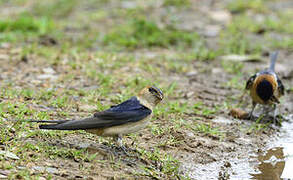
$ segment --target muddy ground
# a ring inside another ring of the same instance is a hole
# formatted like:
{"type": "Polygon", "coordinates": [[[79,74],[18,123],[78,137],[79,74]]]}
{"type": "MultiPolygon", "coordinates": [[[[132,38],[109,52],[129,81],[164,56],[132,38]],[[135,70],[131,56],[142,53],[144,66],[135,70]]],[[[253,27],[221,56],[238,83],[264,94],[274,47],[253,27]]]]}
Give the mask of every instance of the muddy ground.
{"type": "MultiPolygon", "coordinates": [[[[46,27],[47,21],[36,21],[36,28],[41,27],[37,32],[14,25],[1,31],[2,37],[0,43],[0,85],[1,89],[0,102],[1,131],[0,154],[0,178],[19,179],[231,179],[236,177],[246,179],[251,177],[245,169],[254,167],[248,162],[251,156],[259,153],[279,134],[280,126],[273,125],[269,122],[263,122],[235,119],[228,114],[231,108],[238,107],[248,112],[251,107],[249,96],[245,94],[243,102],[238,104],[247,79],[254,73],[268,66],[270,51],[279,50],[279,54],[276,69],[286,88],[286,95],[282,97],[279,112],[285,118],[292,114],[293,62],[292,30],[278,26],[293,26],[286,20],[293,18],[291,13],[293,6],[290,1],[260,1],[247,3],[226,1],[151,1],[143,3],[139,1],[91,1],[85,2],[53,1],[47,5],[33,0],[28,0],[21,2],[1,2],[1,16],[11,21],[27,13],[34,18],[46,17],[54,22],[54,27],[46,27]],[[126,136],[123,140],[128,149],[127,153],[116,147],[111,138],[103,138],[80,131],[72,132],[42,131],[38,129],[38,125],[21,120],[28,119],[75,119],[89,116],[93,112],[105,109],[111,105],[119,103],[133,95],[140,89],[149,84],[155,84],[165,92],[166,96],[163,103],[155,110],[152,122],[147,128],[137,133],[126,136]],[[176,29],[178,34],[188,32],[178,39],[171,39],[169,44],[161,44],[155,40],[139,39],[138,45],[133,46],[134,42],[123,43],[127,40],[112,35],[109,41],[102,38],[114,29],[123,32],[134,17],[139,17],[155,23],[167,35],[169,25],[176,29]],[[245,26],[246,20],[240,20],[246,17],[255,18],[255,26],[245,26]],[[198,38],[180,42],[183,37],[191,36],[196,31],[198,38]],[[229,59],[222,56],[236,54],[243,59],[235,58],[229,59]],[[269,22],[262,20],[267,17],[273,17],[269,22]]],[[[0,27],[6,27],[5,23],[0,23],[0,27]]],[[[256,115],[261,111],[258,107],[256,115]]]]}

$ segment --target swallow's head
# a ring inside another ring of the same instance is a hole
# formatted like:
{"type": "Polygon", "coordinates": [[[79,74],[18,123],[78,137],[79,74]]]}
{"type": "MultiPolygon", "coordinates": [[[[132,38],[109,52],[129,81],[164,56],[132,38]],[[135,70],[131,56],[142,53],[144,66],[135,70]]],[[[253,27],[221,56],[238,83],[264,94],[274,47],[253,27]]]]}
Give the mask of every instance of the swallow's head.
{"type": "Polygon", "coordinates": [[[163,100],[164,96],[162,91],[158,88],[154,86],[148,86],[146,87],[140,91],[139,96],[140,97],[144,99],[149,103],[153,105],[156,105],[163,100]]]}

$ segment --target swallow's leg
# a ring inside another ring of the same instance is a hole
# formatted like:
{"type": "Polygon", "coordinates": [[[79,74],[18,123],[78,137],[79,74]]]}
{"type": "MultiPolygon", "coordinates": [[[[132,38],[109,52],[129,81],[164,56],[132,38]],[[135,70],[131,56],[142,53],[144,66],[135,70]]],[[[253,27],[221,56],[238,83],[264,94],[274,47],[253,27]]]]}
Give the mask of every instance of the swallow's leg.
{"type": "Polygon", "coordinates": [[[277,123],[280,124],[280,121],[277,120],[277,112],[278,114],[277,105],[275,104],[273,104],[274,111],[273,118],[274,125],[277,125],[277,123]]]}
{"type": "Polygon", "coordinates": [[[121,135],[118,135],[114,137],[117,143],[119,149],[120,149],[128,156],[130,156],[130,154],[128,154],[127,149],[123,144],[122,137],[121,135]]]}
{"type": "Polygon", "coordinates": [[[121,137],[121,135],[117,135],[116,138],[116,140],[118,147],[123,147],[122,135],[121,137]]]}
{"type": "Polygon", "coordinates": [[[113,137],[113,139],[116,143],[117,147],[119,148],[123,147],[122,137],[119,135],[117,135],[113,137]]]}
{"type": "Polygon", "coordinates": [[[249,119],[252,120],[253,114],[253,112],[255,108],[257,103],[256,104],[253,100],[252,105],[252,109],[250,113],[249,114],[249,119]]]}

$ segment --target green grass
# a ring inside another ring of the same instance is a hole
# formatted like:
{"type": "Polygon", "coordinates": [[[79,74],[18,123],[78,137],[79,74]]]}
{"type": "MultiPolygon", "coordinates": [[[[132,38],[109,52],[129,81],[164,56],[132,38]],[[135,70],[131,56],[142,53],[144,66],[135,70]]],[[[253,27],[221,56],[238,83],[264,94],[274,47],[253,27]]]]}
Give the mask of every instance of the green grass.
{"type": "Polygon", "coordinates": [[[179,161],[175,159],[171,156],[165,153],[163,154],[159,151],[161,150],[156,149],[153,151],[146,151],[142,149],[139,149],[139,153],[140,153],[142,158],[145,158],[152,161],[156,162],[155,165],[156,163],[159,167],[159,168],[152,166],[144,166],[140,167],[144,170],[144,173],[139,175],[142,175],[147,176],[158,179],[156,178],[164,177],[163,174],[166,174],[172,177],[179,177],[179,161]]]}
{"type": "Polygon", "coordinates": [[[169,113],[175,113],[182,114],[186,112],[187,112],[188,108],[188,106],[187,102],[185,103],[173,102],[168,104],[169,108],[169,113]]]}
{"type": "Polygon", "coordinates": [[[254,123],[248,128],[247,132],[250,133],[255,132],[262,131],[266,129],[270,126],[270,125],[269,121],[268,123],[261,123],[261,119],[262,120],[264,116],[259,116],[261,117],[258,117],[254,123]]]}
{"type": "Polygon", "coordinates": [[[227,72],[233,74],[239,74],[244,66],[244,64],[240,62],[235,62],[222,60],[221,64],[223,69],[227,72]]]}
{"type": "Polygon", "coordinates": [[[48,2],[41,2],[41,1],[34,4],[33,8],[32,13],[38,16],[55,17],[60,18],[64,18],[70,15],[70,14],[74,9],[74,8],[78,6],[78,1],[76,0],[54,0],[56,1],[48,2]]]}
{"type": "Polygon", "coordinates": [[[196,124],[191,128],[195,131],[200,132],[204,134],[216,136],[221,136],[224,134],[220,131],[218,130],[220,129],[211,126],[211,124],[206,124],[202,123],[200,124],[196,124]]]}
{"type": "Polygon", "coordinates": [[[199,36],[195,33],[191,33],[182,31],[181,30],[177,30],[173,27],[159,28],[156,23],[145,19],[139,19],[135,18],[133,21],[116,29],[109,33],[103,38],[103,42],[107,45],[115,45],[129,48],[152,47],[159,47],[180,46],[189,47],[197,40],[199,40],[199,36]]]}
{"type": "Polygon", "coordinates": [[[229,80],[225,83],[223,85],[227,87],[233,88],[241,90],[245,90],[244,89],[246,82],[247,81],[243,80],[243,75],[240,73],[236,75],[229,80]]]}
{"type": "Polygon", "coordinates": [[[22,39],[27,37],[34,36],[38,36],[50,33],[54,28],[55,26],[52,20],[49,19],[45,17],[34,17],[30,15],[26,14],[22,14],[24,15],[20,15],[16,18],[0,19],[0,41],[17,41],[19,37],[20,38],[22,39]]]}
{"type": "Polygon", "coordinates": [[[53,29],[54,25],[52,21],[51,21],[47,18],[35,18],[31,16],[27,15],[20,15],[17,19],[13,20],[1,20],[0,23],[0,32],[18,32],[16,31],[23,32],[33,32],[41,34],[44,34],[53,29]]]}
{"type": "MultiPolygon", "coordinates": [[[[292,43],[291,38],[287,38],[288,34],[292,34],[293,30],[293,24],[291,20],[293,17],[293,13],[288,10],[283,11],[277,11],[273,13],[267,14],[265,12],[261,12],[264,14],[259,14],[259,18],[254,18],[255,14],[240,13],[240,14],[233,16],[232,22],[228,24],[227,29],[221,32],[221,39],[219,43],[221,44],[221,51],[225,54],[259,54],[268,48],[273,48],[292,49],[292,43]],[[258,40],[252,34],[258,35],[259,34],[265,37],[258,40]],[[285,35],[285,38],[281,36],[281,34],[285,35]]],[[[249,1],[244,3],[244,1],[231,1],[234,3],[243,2],[243,4],[247,5],[251,2],[263,3],[261,1],[249,1]]],[[[243,7],[243,9],[248,9],[251,7],[243,7]]]]}
{"type": "Polygon", "coordinates": [[[287,12],[285,11],[286,12],[275,13],[277,14],[273,15],[264,16],[262,20],[257,20],[257,19],[250,16],[244,15],[239,15],[233,18],[233,22],[230,26],[229,28],[234,28],[235,30],[236,31],[258,33],[264,33],[274,31],[272,32],[288,33],[292,33],[293,31],[293,22],[289,21],[293,17],[292,13],[287,12]]]}
{"type": "Polygon", "coordinates": [[[283,49],[287,50],[291,52],[293,51],[293,39],[288,37],[282,37],[281,39],[279,38],[274,38],[268,35],[266,37],[267,41],[271,42],[270,47],[270,48],[279,49],[283,49]]]}
{"type": "Polygon", "coordinates": [[[96,156],[96,154],[90,154],[84,149],[80,149],[80,150],[72,148],[67,148],[52,146],[46,143],[39,143],[37,144],[25,143],[22,150],[32,150],[37,153],[40,153],[46,156],[51,159],[54,159],[58,157],[65,159],[73,159],[77,161],[84,161],[89,162],[94,160],[96,156]]]}
{"type": "MultiPolygon", "coordinates": [[[[34,172],[25,165],[32,163],[41,164],[47,160],[57,163],[63,160],[73,165],[80,165],[76,170],[82,174],[94,174],[97,167],[105,168],[124,177],[168,179],[176,178],[182,179],[180,169],[180,157],[175,158],[171,155],[178,147],[187,145],[185,133],[190,132],[205,138],[223,137],[225,128],[210,120],[233,106],[237,98],[232,95],[222,102],[217,101],[211,105],[196,98],[202,95],[199,89],[190,89],[196,94],[186,97],[189,90],[185,86],[193,85],[187,73],[196,72],[195,81],[216,66],[230,77],[224,83],[218,82],[219,86],[242,91],[245,84],[243,77],[243,68],[245,63],[218,61],[222,55],[236,54],[243,55],[262,55],[271,50],[280,48],[292,52],[293,42],[289,35],[292,34],[292,11],[272,12],[266,1],[260,0],[243,2],[239,0],[231,1],[227,6],[232,14],[232,21],[223,26],[219,36],[213,39],[200,36],[196,27],[191,31],[179,30],[177,18],[169,17],[169,14],[184,14],[186,10],[192,10],[197,3],[187,0],[163,0],[158,8],[154,1],[146,3],[134,2],[135,7],[121,8],[122,2],[92,0],[84,2],[65,0],[55,0],[48,2],[34,2],[30,0],[20,1],[13,1],[13,6],[22,6],[29,8],[12,16],[3,16],[0,21],[0,41],[5,43],[0,49],[0,54],[7,54],[12,60],[3,63],[4,72],[1,76],[0,111],[0,143],[5,149],[19,156],[20,160],[8,160],[0,155],[0,168],[15,171],[9,178],[13,179],[47,177],[55,180],[58,175],[34,172]],[[39,131],[37,123],[31,123],[15,120],[30,119],[68,119],[89,116],[96,111],[101,111],[121,102],[136,94],[146,85],[155,85],[164,91],[165,100],[155,108],[151,122],[145,130],[126,136],[125,142],[130,148],[134,146],[139,150],[138,159],[143,159],[133,167],[134,172],[129,172],[127,161],[133,157],[109,157],[91,153],[84,149],[78,149],[64,145],[68,138],[76,138],[76,142],[86,139],[98,144],[105,143],[110,146],[108,139],[89,134],[83,131],[39,131]],[[43,81],[31,83],[27,78],[36,78],[43,68],[53,67],[58,77],[55,81],[43,81]],[[40,40],[43,35],[51,36],[59,43],[53,46],[40,45],[40,40]],[[22,72],[19,80],[14,76],[18,69],[22,72]],[[21,57],[27,57],[27,62],[22,62],[21,57]],[[26,166],[21,170],[15,168],[19,166],[26,166]],[[255,17],[260,15],[264,16],[261,20],[255,17]],[[91,168],[86,165],[91,164],[91,168]]],[[[245,129],[250,133],[255,133],[267,127],[258,122],[245,129]]],[[[0,4],[6,7],[8,2],[0,4]]]]}
{"type": "Polygon", "coordinates": [[[189,7],[191,4],[190,0],[164,0],[163,5],[166,6],[174,6],[178,8],[179,6],[179,8],[182,7],[189,7]]]}
{"type": "Polygon", "coordinates": [[[263,12],[267,10],[265,5],[264,0],[249,0],[245,1],[241,0],[233,0],[232,2],[231,0],[227,7],[232,13],[242,13],[246,11],[251,10],[258,12],[263,12]]]}
{"type": "Polygon", "coordinates": [[[200,114],[204,116],[211,116],[217,113],[217,112],[219,108],[220,107],[216,106],[213,108],[209,108],[205,106],[203,102],[199,101],[200,102],[197,102],[194,104],[191,112],[194,112],[196,114],[200,114]]]}
{"type": "Polygon", "coordinates": [[[220,34],[220,38],[219,42],[220,46],[220,50],[222,54],[238,54],[242,55],[249,54],[260,54],[262,51],[262,44],[259,42],[252,42],[245,34],[240,32],[232,27],[232,25],[227,27],[229,28],[228,29],[220,34]]]}

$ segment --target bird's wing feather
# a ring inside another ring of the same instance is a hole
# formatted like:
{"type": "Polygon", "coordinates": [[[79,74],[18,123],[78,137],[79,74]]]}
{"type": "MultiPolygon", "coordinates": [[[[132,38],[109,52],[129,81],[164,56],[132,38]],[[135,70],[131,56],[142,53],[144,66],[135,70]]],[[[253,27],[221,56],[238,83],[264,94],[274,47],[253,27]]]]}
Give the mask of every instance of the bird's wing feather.
{"type": "Polygon", "coordinates": [[[250,89],[253,83],[257,76],[256,74],[252,76],[251,76],[246,83],[246,85],[245,89],[248,90],[250,89]]]}
{"type": "Polygon", "coordinates": [[[145,118],[152,113],[152,111],[146,107],[142,105],[136,97],[132,97],[132,98],[116,106],[114,106],[107,110],[102,112],[95,113],[93,117],[86,118],[81,120],[64,121],[60,121],[60,123],[47,125],[41,125],[40,128],[43,129],[47,129],[70,130],[79,130],[92,129],[109,127],[113,126],[120,125],[131,122],[136,122],[145,118]]]}
{"type": "Polygon", "coordinates": [[[280,94],[280,95],[284,95],[285,93],[285,88],[281,80],[277,77],[278,89],[278,90],[280,94]]]}

